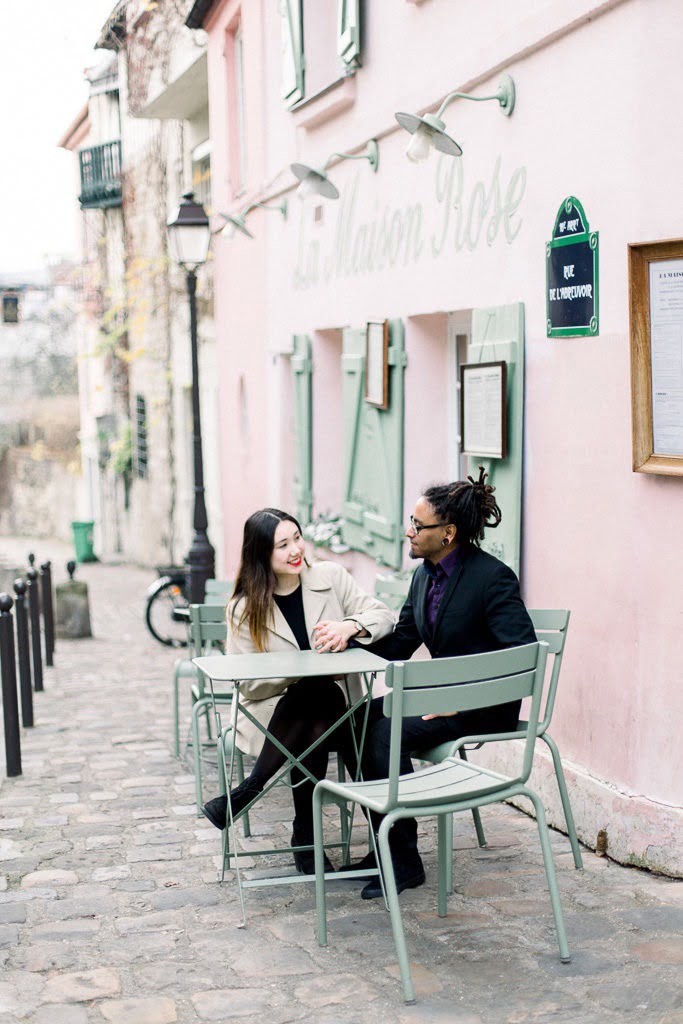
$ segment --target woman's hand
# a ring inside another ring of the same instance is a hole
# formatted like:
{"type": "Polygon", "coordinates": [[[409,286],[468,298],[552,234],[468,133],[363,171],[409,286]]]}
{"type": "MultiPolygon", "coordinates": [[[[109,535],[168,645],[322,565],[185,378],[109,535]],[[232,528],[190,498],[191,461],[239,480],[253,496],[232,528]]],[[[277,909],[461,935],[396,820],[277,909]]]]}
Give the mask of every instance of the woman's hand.
{"type": "Polygon", "coordinates": [[[423,720],[427,721],[432,720],[436,718],[443,717],[452,717],[458,714],[460,712],[448,712],[444,713],[438,713],[428,714],[421,716],[423,720]]]}
{"type": "Polygon", "coordinates": [[[339,621],[321,620],[314,629],[314,649],[320,653],[330,652],[337,653],[346,649],[350,638],[358,634],[358,627],[353,621],[339,621]]]}

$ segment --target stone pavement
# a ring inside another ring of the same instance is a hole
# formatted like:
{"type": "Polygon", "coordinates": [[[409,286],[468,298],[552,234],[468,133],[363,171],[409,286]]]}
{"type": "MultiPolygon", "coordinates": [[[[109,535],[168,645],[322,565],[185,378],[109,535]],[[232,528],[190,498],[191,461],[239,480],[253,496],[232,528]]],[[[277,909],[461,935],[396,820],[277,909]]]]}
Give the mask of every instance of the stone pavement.
{"type": "MultiPolygon", "coordinates": [[[[575,872],[565,836],[552,834],[573,963],[559,964],[534,821],[512,808],[491,809],[483,815],[491,848],[478,850],[471,821],[464,814],[455,820],[455,891],[445,919],[436,916],[435,830],[431,822],[424,824],[422,842],[428,874],[427,886],[401,896],[418,997],[415,1007],[403,1005],[388,917],[380,901],[362,903],[358,884],[335,883],[329,902],[329,948],[315,945],[313,889],[306,883],[246,892],[248,927],[242,931],[236,890],[230,881],[216,883],[219,834],[194,812],[192,773],[172,756],[170,706],[172,653],[155,644],[143,628],[143,595],[152,573],[122,566],[89,565],[78,570],[89,583],[94,639],[57,643],[56,667],[46,673],[45,692],[36,696],[36,727],[23,737],[23,776],[0,786],[0,1023],[53,1024],[193,1024],[203,1021],[337,1024],[439,1022],[458,1024],[631,1022],[682,1024],[683,888],[679,882],[623,867],[585,851],[585,873],[575,872]]],[[[289,838],[288,794],[276,793],[254,817],[255,832],[289,838]]]]}

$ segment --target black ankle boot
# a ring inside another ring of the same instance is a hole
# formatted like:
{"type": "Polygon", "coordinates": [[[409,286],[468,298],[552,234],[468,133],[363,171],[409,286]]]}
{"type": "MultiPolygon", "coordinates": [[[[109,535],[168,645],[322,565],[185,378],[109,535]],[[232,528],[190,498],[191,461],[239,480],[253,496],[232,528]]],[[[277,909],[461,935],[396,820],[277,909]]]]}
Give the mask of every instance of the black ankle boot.
{"type": "MultiPolygon", "coordinates": [[[[261,788],[250,780],[246,779],[239,786],[232,790],[229,796],[233,819],[236,819],[252,800],[261,792],[261,788]]],[[[220,830],[225,829],[227,822],[228,796],[223,794],[206,803],[203,808],[203,813],[214,826],[220,830]]]]}
{"type": "MultiPolygon", "coordinates": [[[[294,865],[299,873],[307,875],[311,875],[315,874],[315,864],[314,850],[293,850],[294,865]]],[[[313,844],[313,837],[304,837],[295,831],[292,835],[291,840],[291,846],[304,846],[313,844]]],[[[324,868],[325,872],[334,872],[335,868],[324,853],[324,868]]]]}

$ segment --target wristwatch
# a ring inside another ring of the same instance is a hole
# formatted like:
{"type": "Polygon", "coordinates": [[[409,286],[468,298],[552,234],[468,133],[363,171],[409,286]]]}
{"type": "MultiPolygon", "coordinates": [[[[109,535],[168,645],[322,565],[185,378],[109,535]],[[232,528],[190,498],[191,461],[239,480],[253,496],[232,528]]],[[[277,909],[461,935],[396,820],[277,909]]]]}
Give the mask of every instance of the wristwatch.
{"type": "Polygon", "coordinates": [[[347,620],[351,622],[356,626],[356,635],[361,633],[366,629],[358,620],[354,619],[347,620]]]}

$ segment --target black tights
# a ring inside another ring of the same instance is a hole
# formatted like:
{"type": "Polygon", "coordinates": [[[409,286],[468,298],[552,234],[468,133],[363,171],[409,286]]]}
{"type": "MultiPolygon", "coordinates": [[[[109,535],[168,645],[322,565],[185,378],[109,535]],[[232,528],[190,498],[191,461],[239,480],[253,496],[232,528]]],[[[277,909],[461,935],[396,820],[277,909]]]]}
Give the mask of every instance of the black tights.
{"type": "MultiPolygon", "coordinates": [[[[297,757],[328,730],[343,714],[346,708],[345,692],[331,679],[326,677],[308,677],[290,685],[278,702],[268,725],[269,730],[287,750],[297,757]]],[[[339,751],[348,772],[355,778],[357,771],[357,762],[351,727],[348,718],[319,746],[308,755],[302,762],[317,780],[326,776],[329,754],[333,750],[339,751]]],[[[295,812],[294,831],[298,842],[302,844],[312,841],[312,799],[314,783],[298,769],[294,768],[291,773],[293,788],[292,792],[295,812]]],[[[248,788],[261,791],[285,762],[285,755],[267,738],[249,776],[237,789],[248,788]]]]}

